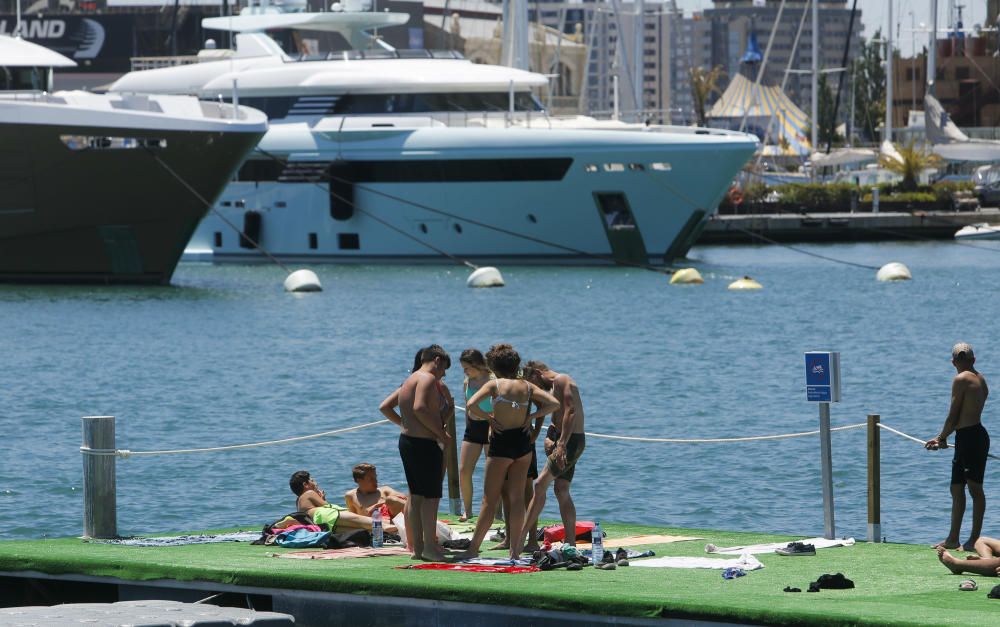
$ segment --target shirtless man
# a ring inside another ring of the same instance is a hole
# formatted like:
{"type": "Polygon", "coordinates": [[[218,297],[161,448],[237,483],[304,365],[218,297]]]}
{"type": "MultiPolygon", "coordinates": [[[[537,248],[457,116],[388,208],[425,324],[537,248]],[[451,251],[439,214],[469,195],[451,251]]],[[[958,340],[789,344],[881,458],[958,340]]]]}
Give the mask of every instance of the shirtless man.
{"type": "MultiPolygon", "coordinates": [[[[317,525],[326,524],[331,532],[337,533],[347,529],[372,529],[372,520],[369,516],[361,515],[347,510],[343,507],[329,503],[325,500],[325,493],[311,477],[309,471],[296,471],[290,478],[289,484],[292,491],[297,497],[295,510],[307,513],[317,525]]],[[[395,527],[390,524],[385,526],[386,531],[396,532],[395,527]]]]}
{"type": "Polygon", "coordinates": [[[952,463],[952,474],[950,488],[952,499],[951,523],[948,537],[933,548],[948,549],[961,548],[966,551],[973,551],[981,533],[986,504],[983,483],[990,441],[988,433],[981,423],[981,416],[988,394],[988,388],[985,378],[974,368],[975,358],[971,345],[961,342],[952,347],[952,362],[958,373],[953,379],[950,410],[939,435],[925,442],[925,449],[936,450],[947,448],[947,436],[955,432],[955,451],[952,463]],[[972,496],[973,504],[973,519],[970,537],[963,545],[960,541],[960,532],[966,506],[965,491],[966,487],[972,496]]]}
{"type": "Polygon", "coordinates": [[[450,437],[443,426],[450,412],[445,406],[448,402],[438,381],[450,366],[450,356],[436,344],[421,351],[421,367],[407,378],[401,386],[382,402],[379,412],[401,428],[398,446],[409,490],[404,511],[407,541],[415,559],[431,561],[444,561],[444,554],[437,542],[436,521],[442,491],[444,450],[450,443],[450,437]]]}
{"type": "Polygon", "coordinates": [[[383,518],[388,521],[404,510],[406,501],[405,495],[386,485],[378,486],[377,470],[374,465],[366,463],[357,464],[352,470],[353,478],[358,487],[345,493],[344,497],[349,510],[354,513],[365,516],[371,516],[374,510],[378,508],[382,510],[383,518]]]}
{"type": "Polygon", "coordinates": [[[570,487],[575,471],[577,462],[585,448],[585,420],[582,402],[576,383],[570,376],[552,371],[541,361],[529,361],[524,368],[524,376],[527,380],[552,393],[560,403],[559,409],[554,413],[544,443],[547,461],[534,486],[534,494],[529,507],[522,534],[526,534],[534,528],[545,504],[547,489],[554,481],[554,493],[558,501],[561,518],[565,529],[565,543],[575,546],[576,509],[570,494],[570,487]]]}

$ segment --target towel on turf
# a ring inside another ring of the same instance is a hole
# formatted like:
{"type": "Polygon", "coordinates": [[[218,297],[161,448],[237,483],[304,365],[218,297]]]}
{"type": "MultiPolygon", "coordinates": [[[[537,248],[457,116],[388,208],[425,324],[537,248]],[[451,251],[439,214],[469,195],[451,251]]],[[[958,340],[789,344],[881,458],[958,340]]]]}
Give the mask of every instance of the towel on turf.
{"type": "MultiPolygon", "coordinates": [[[[722,554],[741,555],[747,553],[754,554],[773,553],[776,549],[786,547],[790,542],[779,542],[744,546],[722,547],[717,547],[713,544],[707,544],[704,550],[708,553],[717,554],[722,554]]],[[[851,546],[855,544],[854,538],[834,539],[827,539],[820,537],[801,540],[797,542],[813,545],[815,549],[843,546],[851,546]]]]}
{"type": "Polygon", "coordinates": [[[751,554],[746,554],[734,559],[725,559],[702,557],[662,557],[633,562],[631,566],[644,567],[695,568],[726,569],[731,568],[737,568],[747,571],[757,570],[765,566],[751,554]]]}

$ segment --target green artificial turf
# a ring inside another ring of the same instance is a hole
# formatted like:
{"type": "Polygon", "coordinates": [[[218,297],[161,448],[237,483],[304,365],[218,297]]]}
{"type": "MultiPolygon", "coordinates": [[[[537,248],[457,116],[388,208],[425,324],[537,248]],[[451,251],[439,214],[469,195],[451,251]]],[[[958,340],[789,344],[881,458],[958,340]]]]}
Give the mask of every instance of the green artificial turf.
{"type": "MultiPolygon", "coordinates": [[[[136,547],[89,543],[73,538],[47,540],[0,542],[0,574],[28,570],[57,575],[85,574],[137,581],[160,579],[217,582],[234,585],[443,600],[635,617],[681,617],[776,624],[855,625],[970,625],[995,624],[1000,616],[1000,600],[989,600],[986,594],[999,579],[976,577],[981,589],[976,592],[958,591],[958,583],[967,576],[954,576],[938,562],[934,551],[925,546],[858,543],[852,547],[820,549],[815,557],[785,557],[769,554],[757,555],[766,567],[735,580],[723,580],[720,570],[628,567],[606,572],[587,568],[578,572],[559,570],[526,574],[503,574],[402,570],[393,567],[412,563],[406,556],[328,560],[292,560],[269,557],[287,549],[238,543],[161,547],[136,547]],[[856,589],[806,593],[809,584],[822,574],[839,572],[856,582],[856,589]],[[802,593],[783,593],[785,586],[801,587],[802,593]]],[[[721,547],[798,539],[786,536],[611,524],[605,528],[610,538],[639,534],[695,535],[703,539],[651,546],[659,556],[705,556],[704,545],[709,542],[721,547]]],[[[485,552],[486,556],[502,556],[502,552],[485,552]]],[[[616,548],[612,538],[605,547],[616,548]]]]}

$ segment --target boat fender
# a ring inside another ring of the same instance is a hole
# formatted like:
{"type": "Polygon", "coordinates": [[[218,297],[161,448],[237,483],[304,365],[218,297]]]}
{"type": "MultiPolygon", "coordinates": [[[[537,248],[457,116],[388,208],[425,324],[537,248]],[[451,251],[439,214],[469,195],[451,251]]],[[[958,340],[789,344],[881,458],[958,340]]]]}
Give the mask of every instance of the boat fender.
{"type": "Polygon", "coordinates": [[[676,271],[672,274],[669,282],[671,285],[676,284],[704,284],[704,279],[697,269],[693,268],[684,268],[676,271]]]}
{"type": "Polygon", "coordinates": [[[906,265],[898,262],[891,262],[882,266],[878,271],[876,277],[877,281],[895,281],[912,280],[912,274],[906,265]]]}
{"type": "Polygon", "coordinates": [[[748,276],[745,276],[733,282],[728,287],[729,290],[759,290],[763,287],[760,283],[748,276]]]}
{"type": "Polygon", "coordinates": [[[284,282],[284,289],[288,292],[317,292],[322,291],[322,287],[319,278],[312,270],[305,269],[301,269],[290,273],[284,282]]]}
{"type": "Polygon", "coordinates": [[[497,268],[488,266],[478,268],[470,274],[467,280],[467,287],[473,288],[496,287],[503,287],[505,284],[503,277],[497,268]]]}

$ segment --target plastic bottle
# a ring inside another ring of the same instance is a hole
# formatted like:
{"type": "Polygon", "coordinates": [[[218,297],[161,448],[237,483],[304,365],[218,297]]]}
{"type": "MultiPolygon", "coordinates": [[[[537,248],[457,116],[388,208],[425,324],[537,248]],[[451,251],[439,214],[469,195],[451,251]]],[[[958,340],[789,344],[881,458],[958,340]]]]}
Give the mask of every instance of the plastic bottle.
{"type": "Polygon", "coordinates": [[[603,542],[603,532],[601,527],[599,521],[595,521],[595,525],[592,531],[592,564],[596,566],[602,562],[604,553],[603,542]]]}
{"type": "Polygon", "coordinates": [[[383,548],[383,526],[381,508],[377,508],[372,513],[372,548],[383,548]]]}

